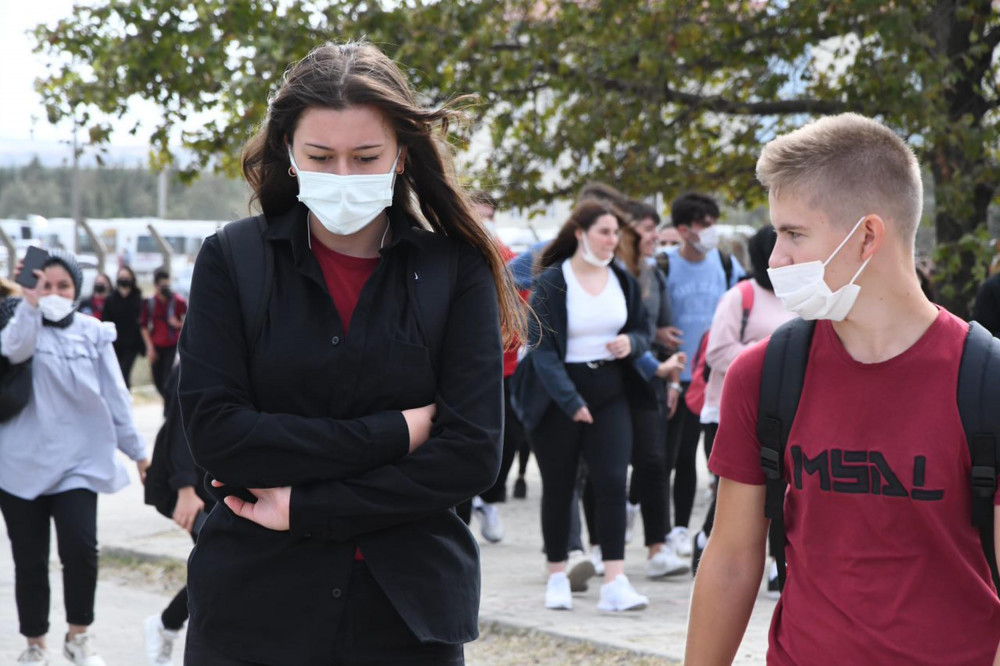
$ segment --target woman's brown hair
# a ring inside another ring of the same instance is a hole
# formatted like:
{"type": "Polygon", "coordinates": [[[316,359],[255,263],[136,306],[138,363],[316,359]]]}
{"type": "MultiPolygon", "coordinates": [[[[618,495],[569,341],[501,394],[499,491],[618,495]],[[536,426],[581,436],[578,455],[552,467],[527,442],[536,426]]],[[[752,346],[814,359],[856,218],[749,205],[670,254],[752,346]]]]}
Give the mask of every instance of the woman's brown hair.
{"type": "MultiPolygon", "coordinates": [[[[625,233],[628,228],[619,210],[605,201],[594,199],[586,199],[577,204],[572,210],[569,218],[560,229],[556,236],[540,253],[535,270],[540,271],[571,257],[577,250],[578,243],[575,233],[578,229],[585,232],[601,217],[605,215],[613,215],[617,221],[620,232],[625,233]]],[[[620,238],[619,247],[625,239],[620,238]]]]}
{"type": "Polygon", "coordinates": [[[342,109],[359,106],[377,108],[394,130],[400,147],[406,147],[406,169],[396,180],[391,210],[402,211],[427,225],[434,231],[464,241],[478,249],[486,258],[495,282],[505,340],[524,330],[525,315],[495,240],[476,217],[469,198],[457,183],[445,138],[450,123],[463,117],[455,105],[470,98],[461,97],[438,109],[422,109],[398,66],[375,46],[364,42],[352,42],[345,44],[328,44],[316,48],[286,72],[282,85],[270,101],[267,117],[255,136],[247,143],[242,156],[243,174],[253,191],[251,203],[257,202],[266,217],[285,213],[297,203],[298,181],[287,174],[290,164],[286,140],[290,140],[303,113],[310,108],[342,109]]]}

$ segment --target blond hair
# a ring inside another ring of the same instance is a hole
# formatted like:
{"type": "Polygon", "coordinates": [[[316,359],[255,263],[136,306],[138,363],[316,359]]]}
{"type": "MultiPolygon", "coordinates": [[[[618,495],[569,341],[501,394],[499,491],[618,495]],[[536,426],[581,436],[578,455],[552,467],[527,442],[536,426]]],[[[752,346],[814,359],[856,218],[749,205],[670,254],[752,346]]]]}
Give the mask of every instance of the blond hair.
{"type": "Polygon", "coordinates": [[[895,227],[901,239],[913,244],[922,212],[923,192],[919,165],[913,151],[893,132],[878,122],[853,112],[820,119],[773,140],[764,147],[756,167],[757,178],[775,198],[787,193],[806,197],[809,206],[824,211],[834,223],[851,225],[865,215],[878,214],[895,227]]]}

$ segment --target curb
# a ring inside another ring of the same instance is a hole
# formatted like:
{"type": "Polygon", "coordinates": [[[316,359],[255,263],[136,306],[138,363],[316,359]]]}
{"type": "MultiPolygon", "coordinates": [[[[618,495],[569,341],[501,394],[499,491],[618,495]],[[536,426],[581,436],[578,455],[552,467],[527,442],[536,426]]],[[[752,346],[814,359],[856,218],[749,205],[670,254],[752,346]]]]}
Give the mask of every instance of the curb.
{"type": "MultiPolygon", "coordinates": [[[[626,656],[663,659],[665,664],[680,666],[681,662],[660,651],[638,648],[623,641],[593,640],[555,630],[539,628],[529,623],[480,615],[479,620],[480,627],[492,633],[507,635],[532,635],[557,639],[565,642],[590,646],[599,652],[625,652],[626,656]]],[[[99,556],[122,560],[132,560],[142,563],[156,565],[186,566],[186,560],[168,555],[158,555],[125,547],[113,546],[101,546],[99,556]]]]}

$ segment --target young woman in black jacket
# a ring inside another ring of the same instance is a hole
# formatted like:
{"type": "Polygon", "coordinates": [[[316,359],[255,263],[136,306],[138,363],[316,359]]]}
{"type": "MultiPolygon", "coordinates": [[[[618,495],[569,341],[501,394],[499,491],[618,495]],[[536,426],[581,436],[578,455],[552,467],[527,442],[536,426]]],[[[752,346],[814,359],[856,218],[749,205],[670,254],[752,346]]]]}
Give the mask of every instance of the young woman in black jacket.
{"type": "Polygon", "coordinates": [[[106,299],[101,320],[115,324],[117,338],[113,344],[126,385],[130,388],[130,375],[137,355],[144,353],[145,347],[140,330],[139,319],[143,304],[142,294],[137,284],[135,274],[129,266],[123,265],[118,269],[116,287],[106,299]]]}
{"type": "Polygon", "coordinates": [[[605,571],[598,609],[616,611],[645,608],[649,600],[635,591],[624,574],[625,486],[632,445],[630,400],[651,402],[653,398],[647,382],[636,372],[631,361],[650,347],[647,317],[637,281],[613,261],[624,223],[620,213],[603,201],[586,200],[576,206],[554,241],[543,250],[539,260],[541,270],[530,301],[542,329],[527,338],[535,343],[515,374],[514,407],[519,411],[541,471],[543,484],[542,527],[550,575],[544,602],[551,609],[571,609],[572,602],[566,568],[570,510],[579,459],[584,457],[593,491],[605,571]]]}
{"type": "Polygon", "coordinates": [[[398,67],[373,45],[354,43],[319,47],[289,70],[269,106],[267,120],[243,152],[243,170],[267,221],[262,241],[273,255],[271,294],[260,333],[248,341],[241,310],[240,286],[216,236],[206,240],[195,266],[189,310],[182,335],[179,400],[194,461],[206,470],[223,501],[208,517],[189,563],[189,626],[186,650],[187,665],[380,663],[463,664],[463,644],[476,638],[480,581],[477,543],[451,507],[491,486],[499,468],[502,419],[502,325],[515,332],[521,315],[498,249],[452,177],[439,127],[455,116],[454,111],[421,109],[398,67]],[[410,268],[435,247],[444,249],[450,285],[429,285],[429,273],[410,268]],[[420,320],[431,297],[448,298],[445,322],[420,320]]]}

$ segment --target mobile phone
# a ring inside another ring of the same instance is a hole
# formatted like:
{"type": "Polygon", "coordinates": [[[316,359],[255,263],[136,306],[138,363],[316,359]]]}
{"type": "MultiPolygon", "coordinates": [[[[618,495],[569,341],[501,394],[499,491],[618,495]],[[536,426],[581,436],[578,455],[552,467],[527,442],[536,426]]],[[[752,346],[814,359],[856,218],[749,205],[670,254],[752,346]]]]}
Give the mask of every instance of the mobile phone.
{"type": "Polygon", "coordinates": [[[23,260],[22,268],[15,281],[24,287],[32,290],[36,287],[38,279],[34,272],[36,270],[41,270],[50,257],[48,252],[36,246],[29,246],[23,260]]]}

